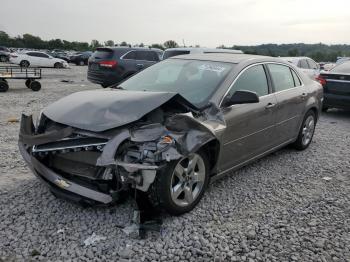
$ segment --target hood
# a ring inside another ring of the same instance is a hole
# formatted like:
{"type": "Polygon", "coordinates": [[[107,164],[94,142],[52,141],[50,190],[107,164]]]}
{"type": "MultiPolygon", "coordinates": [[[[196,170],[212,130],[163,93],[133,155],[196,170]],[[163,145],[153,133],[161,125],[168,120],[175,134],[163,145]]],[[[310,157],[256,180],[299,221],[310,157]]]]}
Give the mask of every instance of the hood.
{"type": "Polygon", "coordinates": [[[181,107],[188,110],[189,107],[196,108],[181,96],[175,93],[165,92],[131,91],[110,89],[105,90],[85,91],[72,94],[57,101],[47,107],[43,110],[43,114],[50,119],[55,122],[81,129],[87,130],[95,132],[99,132],[118,127],[138,120],[153,110],[170,101],[177,103],[177,107],[181,107]]]}

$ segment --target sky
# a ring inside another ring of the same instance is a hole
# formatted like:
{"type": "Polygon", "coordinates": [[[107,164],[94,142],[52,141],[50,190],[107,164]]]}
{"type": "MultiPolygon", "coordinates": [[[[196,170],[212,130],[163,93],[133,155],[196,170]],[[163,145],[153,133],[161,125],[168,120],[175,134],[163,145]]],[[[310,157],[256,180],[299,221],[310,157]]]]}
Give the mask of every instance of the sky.
{"type": "Polygon", "coordinates": [[[100,41],[113,40],[117,43],[124,41],[134,44],[145,43],[143,44],[162,43],[170,39],[175,41],[180,45],[199,45],[205,47],[216,47],[220,45],[230,46],[235,45],[253,45],[267,43],[302,43],[350,44],[350,0],[344,0],[199,0],[54,0],[0,0],[1,11],[0,22],[0,29],[12,36],[28,33],[39,36],[46,40],[58,38],[73,41],[85,41],[90,43],[93,38],[100,41]]]}

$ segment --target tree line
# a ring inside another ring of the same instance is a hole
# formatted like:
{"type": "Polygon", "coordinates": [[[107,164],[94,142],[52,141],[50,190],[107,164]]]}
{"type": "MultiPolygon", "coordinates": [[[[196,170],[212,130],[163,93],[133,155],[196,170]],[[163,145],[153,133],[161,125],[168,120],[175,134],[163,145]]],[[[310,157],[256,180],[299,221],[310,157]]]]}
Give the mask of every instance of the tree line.
{"type": "MultiPolygon", "coordinates": [[[[253,54],[273,56],[308,56],[319,62],[332,62],[336,61],[337,57],[344,56],[350,56],[350,45],[328,45],[320,43],[316,44],[311,44],[297,43],[295,44],[266,44],[251,46],[234,45],[230,47],[222,45],[218,48],[236,49],[241,50],[245,53],[249,54],[253,54]]],[[[141,47],[146,46],[142,43],[136,44],[133,45],[124,41],[119,43],[112,40],[108,40],[104,42],[100,42],[97,40],[92,40],[91,43],[74,41],[70,41],[58,39],[44,40],[37,36],[29,34],[23,34],[22,36],[10,37],[5,31],[0,31],[0,46],[19,48],[48,49],[49,50],[57,49],[64,50],[87,51],[89,50],[93,51],[96,47],[103,46],[137,46],[141,47]]],[[[155,43],[150,45],[150,47],[162,49],[178,47],[180,46],[173,40],[169,40],[163,43],[155,43]]],[[[198,45],[194,47],[199,47],[198,45]]]]}
{"type": "MultiPolygon", "coordinates": [[[[5,31],[0,31],[0,46],[3,46],[17,48],[22,48],[45,49],[51,50],[55,49],[64,50],[87,51],[92,51],[101,46],[113,46],[117,45],[122,46],[133,46],[125,41],[118,43],[112,40],[108,40],[102,43],[97,40],[92,40],[90,44],[86,42],[70,41],[58,39],[44,40],[37,36],[29,34],[23,34],[22,36],[10,37],[5,31]]],[[[178,47],[177,43],[173,40],[169,40],[161,44],[152,44],[151,47],[158,48],[163,50],[167,48],[178,47]]],[[[146,46],[142,43],[136,45],[140,47],[146,46]]]]}

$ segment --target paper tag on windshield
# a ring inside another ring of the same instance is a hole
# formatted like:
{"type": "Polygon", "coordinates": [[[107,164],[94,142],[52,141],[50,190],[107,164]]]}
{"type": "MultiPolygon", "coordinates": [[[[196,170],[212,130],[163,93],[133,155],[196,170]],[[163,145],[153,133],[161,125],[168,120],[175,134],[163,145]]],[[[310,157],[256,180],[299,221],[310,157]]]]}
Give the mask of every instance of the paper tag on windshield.
{"type": "Polygon", "coordinates": [[[223,72],[225,69],[224,67],[213,65],[208,64],[204,64],[198,67],[200,68],[197,69],[201,70],[204,70],[211,71],[219,73],[223,72]]]}

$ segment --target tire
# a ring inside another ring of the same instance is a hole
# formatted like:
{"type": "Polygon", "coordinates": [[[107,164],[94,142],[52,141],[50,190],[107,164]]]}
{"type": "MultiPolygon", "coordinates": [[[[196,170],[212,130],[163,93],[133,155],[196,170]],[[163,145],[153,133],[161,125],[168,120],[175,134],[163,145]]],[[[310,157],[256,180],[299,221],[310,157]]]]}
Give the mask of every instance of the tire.
{"type": "Polygon", "coordinates": [[[297,140],[293,143],[294,148],[298,150],[303,150],[305,149],[309,146],[312,141],[317,120],[314,112],[315,111],[309,110],[304,117],[303,122],[300,129],[297,140]]]}
{"type": "Polygon", "coordinates": [[[8,58],[7,57],[2,55],[1,57],[0,55],[0,62],[7,62],[8,60],[8,58]]]}
{"type": "Polygon", "coordinates": [[[322,112],[328,112],[326,111],[330,108],[325,106],[323,107],[322,108],[322,112]]]}
{"type": "Polygon", "coordinates": [[[25,82],[26,87],[30,88],[30,83],[33,81],[31,79],[27,79],[25,82]]]}
{"type": "Polygon", "coordinates": [[[7,92],[9,88],[9,86],[7,82],[3,80],[0,80],[0,92],[7,92]]]}
{"type": "Polygon", "coordinates": [[[32,91],[36,91],[35,92],[40,90],[41,89],[41,85],[40,82],[34,80],[34,81],[31,82],[29,87],[32,91]]]}
{"type": "Polygon", "coordinates": [[[172,215],[180,215],[190,211],[196,206],[201,199],[208,185],[209,179],[209,168],[208,164],[209,162],[207,156],[202,152],[197,152],[179,160],[170,162],[161,172],[157,174],[155,182],[151,186],[149,193],[149,197],[151,202],[154,206],[164,210],[172,215]],[[196,160],[194,168],[189,168],[194,159],[196,160]],[[198,180],[198,182],[194,182],[193,178],[198,180]],[[192,170],[188,174],[186,170],[192,170]]]}
{"type": "Polygon", "coordinates": [[[57,61],[54,65],[54,68],[63,68],[63,67],[62,63],[58,62],[57,61]]]}
{"type": "Polygon", "coordinates": [[[112,85],[109,84],[102,84],[100,85],[104,88],[106,88],[112,85]]]}
{"type": "Polygon", "coordinates": [[[20,66],[26,68],[30,66],[30,65],[29,61],[25,60],[23,60],[20,62],[20,66]]]}

